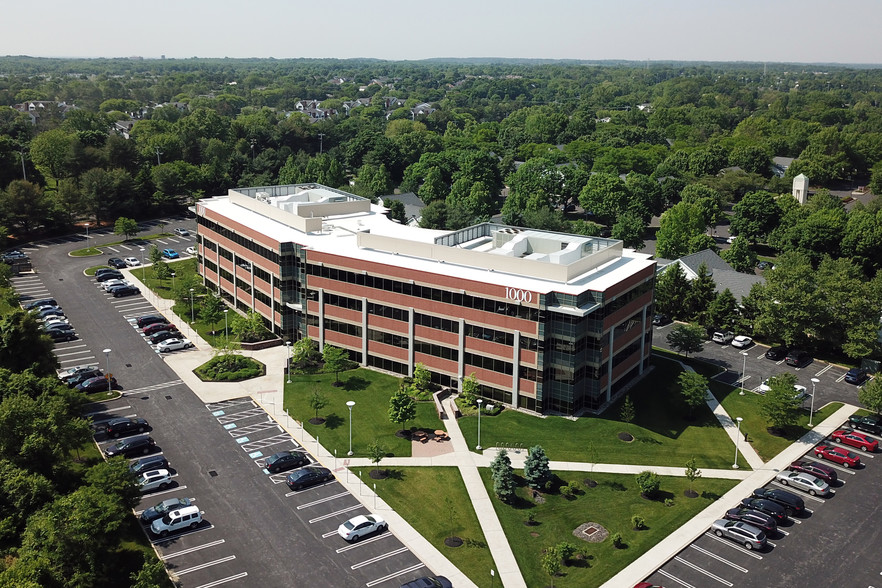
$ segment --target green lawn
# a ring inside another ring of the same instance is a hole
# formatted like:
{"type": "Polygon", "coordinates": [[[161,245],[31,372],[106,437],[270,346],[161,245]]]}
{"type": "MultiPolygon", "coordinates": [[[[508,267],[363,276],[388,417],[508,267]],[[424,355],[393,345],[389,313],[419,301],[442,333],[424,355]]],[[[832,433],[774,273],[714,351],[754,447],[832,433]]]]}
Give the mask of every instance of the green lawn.
{"type": "MultiPolygon", "coordinates": [[[[525,487],[518,488],[518,498],[514,505],[507,505],[494,498],[492,502],[528,586],[549,586],[549,578],[539,566],[543,550],[566,541],[585,551],[587,558],[562,568],[562,575],[554,578],[554,586],[563,588],[572,587],[598,586],[623,569],[737,484],[735,480],[699,479],[693,484],[700,497],[690,499],[683,495],[690,483],[684,478],[662,477],[659,500],[644,500],[636,488],[634,475],[590,474],[599,485],[591,489],[580,482],[589,476],[585,473],[563,472],[558,474],[565,482],[578,481],[583,492],[576,498],[569,500],[558,494],[547,495],[545,504],[535,504],[528,496],[525,487]],[[627,548],[615,549],[610,538],[600,543],[589,543],[574,537],[573,530],[587,522],[599,523],[612,534],[619,532],[627,548]],[[645,518],[647,529],[634,531],[630,519],[635,514],[645,518]],[[537,525],[529,526],[524,524],[530,512],[534,514],[537,525]],[[672,498],[674,506],[665,506],[664,498],[672,498]]],[[[481,468],[481,474],[489,493],[493,496],[489,469],[481,468]]]]}
{"type": "MultiPolygon", "coordinates": [[[[332,453],[336,450],[339,457],[345,457],[349,449],[349,411],[345,402],[352,400],[356,403],[352,411],[352,444],[354,455],[367,458],[368,446],[377,440],[390,456],[411,456],[411,442],[394,434],[403,426],[389,422],[388,414],[389,398],[398,388],[399,378],[366,369],[356,369],[340,373],[341,386],[334,387],[335,374],[292,374],[292,384],[286,384],[284,405],[291,417],[303,423],[306,430],[314,437],[318,436],[320,443],[332,453]],[[316,426],[307,422],[316,415],[309,405],[309,399],[316,389],[329,400],[327,406],[318,412],[326,421],[316,426]]],[[[418,402],[417,407],[417,418],[407,425],[433,431],[444,427],[435,410],[434,402],[418,402]]]]}
{"type": "MultiPolygon", "coordinates": [[[[417,466],[390,469],[391,476],[383,480],[370,480],[370,485],[376,484],[376,493],[477,585],[483,587],[491,586],[490,570],[496,568],[465,487],[457,468],[449,467],[421,468],[417,466]],[[452,534],[466,541],[462,546],[455,548],[447,547],[443,540],[452,534]],[[424,498],[432,501],[433,508],[427,508],[424,498]]],[[[354,468],[366,481],[373,468],[354,468]]]]}
{"type": "MultiPolygon", "coordinates": [[[[70,256],[78,257],[82,257],[102,255],[107,255],[101,248],[129,243],[131,241],[127,239],[103,244],[95,247],[88,247],[76,250],[69,253],[70,256]]],[[[139,237],[135,240],[139,242],[144,241],[149,241],[166,237],[172,236],[172,233],[160,233],[148,235],[143,237],[139,237]]],[[[146,250],[150,245],[149,243],[144,245],[146,250]]]]}
{"type": "MultiPolygon", "coordinates": [[[[683,466],[693,456],[697,457],[699,468],[727,468],[731,466],[734,449],[731,442],[709,409],[701,406],[693,420],[687,420],[688,410],[677,391],[676,380],[681,368],[672,362],[653,358],[654,372],[631,390],[630,395],[636,409],[636,418],[630,425],[619,420],[621,401],[597,417],[584,417],[575,421],[561,417],[550,416],[541,418],[510,410],[493,417],[481,416],[481,444],[485,447],[519,444],[524,447],[540,444],[551,460],[683,466]],[[630,432],[636,439],[628,444],[618,439],[618,432],[630,432]]],[[[477,446],[477,417],[464,417],[458,422],[471,448],[477,446]]]]}

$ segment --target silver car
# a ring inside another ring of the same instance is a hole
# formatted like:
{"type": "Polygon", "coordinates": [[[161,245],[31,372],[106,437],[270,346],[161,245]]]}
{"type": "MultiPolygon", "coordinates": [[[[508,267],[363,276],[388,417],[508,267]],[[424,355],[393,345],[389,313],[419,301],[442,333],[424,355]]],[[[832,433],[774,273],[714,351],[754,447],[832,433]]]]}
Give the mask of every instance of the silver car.
{"type": "Polygon", "coordinates": [[[713,533],[720,537],[727,537],[736,541],[744,545],[748,550],[765,548],[766,542],[766,536],[764,532],[758,528],[746,523],[739,521],[732,521],[724,519],[714,521],[711,528],[713,533]]]}
{"type": "Polygon", "coordinates": [[[828,496],[830,493],[829,485],[824,481],[808,473],[791,471],[782,471],[776,475],[776,480],[786,486],[791,486],[804,491],[813,496],[828,496]]]}

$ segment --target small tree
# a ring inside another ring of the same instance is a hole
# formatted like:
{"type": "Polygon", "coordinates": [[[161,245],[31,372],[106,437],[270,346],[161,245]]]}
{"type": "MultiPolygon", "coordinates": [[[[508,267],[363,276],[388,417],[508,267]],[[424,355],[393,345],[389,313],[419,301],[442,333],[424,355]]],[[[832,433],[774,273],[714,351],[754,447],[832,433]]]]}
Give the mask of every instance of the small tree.
{"type": "Polygon", "coordinates": [[[319,411],[327,406],[329,402],[328,398],[319,391],[316,387],[308,400],[309,407],[314,410],[315,416],[314,418],[317,423],[319,419],[318,414],[319,411]]]}
{"type": "Polygon", "coordinates": [[[321,355],[318,351],[315,341],[308,337],[304,337],[292,345],[292,365],[302,368],[314,362],[318,362],[321,358],[321,355]]]}
{"type": "Polygon", "coordinates": [[[689,324],[675,326],[666,337],[668,344],[676,351],[683,354],[688,357],[689,353],[695,353],[703,351],[703,343],[705,339],[705,332],[700,326],[689,324]]]}
{"type": "Polygon", "coordinates": [[[635,530],[641,530],[645,528],[645,517],[636,514],[631,517],[632,528],[635,530]]]}
{"type": "Polygon", "coordinates": [[[513,471],[510,460],[505,449],[501,449],[490,465],[491,475],[493,482],[494,492],[501,501],[508,503],[515,497],[515,487],[513,471]]]}
{"type": "Polygon", "coordinates": [[[553,548],[554,553],[559,557],[562,564],[567,565],[569,560],[575,555],[577,550],[575,546],[568,542],[561,542],[553,548]]]}
{"type": "Polygon", "coordinates": [[[620,418],[623,422],[627,424],[631,423],[634,419],[636,415],[635,411],[635,407],[629,395],[626,396],[621,409],[620,414],[620,418]]]}
{"type": "Polygon", "coordinates": [[[136,220],[125,217],[120,217],[115,221],[114,228],[114,234],[120,235],[124,235],[126,240],[127,240],[134,236],[138,233],[139,228],[136,220]]]}
{"type": "Polygon", "coordinates": [[[379,464],[386,454],[386,450],[380,445],[378,440],[374,440],[368,447],[368,454],[371,461],[375,466],[374,473],[378,478],[380,474],[379,469],[379,464]]]}
{"type": "Polygon", "coordinates": [[[202,299],[199,310],[199,315],[201,319],[212,327],[213,332],[217,323],[223,319],[223,311],[225,306],[223,300],[218,296],[214,294],[209,294],[202,299]]]}
{"type": "Polygon", "coordinates": [[[795,388],[796,376],[790,373],[785,373],[768,379],[770,390],[763,395],[760,404],[760,412],[767,421],[771,429],[780,432],[787,426],[795,424],[798,420],[802,399],[797,396],[795,388]]]}
{"type": "Polygon", "coordinates": [[[542,446],[537,445],[530,448],[524,466],[524,476],[529,486],[534,489],[539,489],[544,488],[546,484],[551,478],[551,472],[549,466],[549,461],[542,446]]]}
{"type": "Polygon", "coordinates": [[[162,255],[158,247],[155,244],[150,246],[149,253],[149,259],[152,264],[156,264],[162,260],[162,255]]]}
{"type": "Polygon", "coordinates": [[[882,413],[882,377],[878,376],[868,382],[862,387],[858,389],[858,398],[863,406],[877,414],[882,413]]]}
{"type": "Polygon", "coordinates": [[[402,380],[399,385],[398,389],[390,396],[388,413],[391,422],[398,424],[405,424],[409,421],[415,419],[417,406],[413,398],[408,393],[408,389],[402,380]]]}
{"type": "Polygon", "coordinates": [[[697,467],[697,462],[695,456],[686,462],[685,476],[689,482],[689,496],[696,496],[693,487],[695,480],[701,477],[702,473],[697,467]]]}
{"type": "Polygon", "coordinates": [[[655,497],[660,487],[660,477],[654,472],[646,470],[636,475],[636,483],[643,497],[651,499],[655,497]]]}
{"type": "Polygon", "coordinates": [[[548,574],[551,580],[551,586],[553,587],[554,577],[560,573],[562,566],[560,558],[553,548],[549,548],[542,557],[541,562],[541,566],[544,572],[548,574]]]}
{"type": "Polygon", "coordinates": [[[413,385],[420,395],[427,393],[431,390],[431,374],[424,364],[418,362],[414,367],[413,375],[412,379],[413,385]]]}
{"type": "Polygon", "coordinates": [[[696,372],[687,370],[681,373],[678,378],[678,384],[681,389],[681,393],[689,409],[689,416],[691,419],[694,415],[695,409],[701,406],[706,402],[707,388],[708,383],[706,378],[696,372]]]}
{"type": "Polygon", "coordinates": [[[474,372],[463,379],[462,385],[462,389],[459,395],[460,400],[466,405],[472,406],[476,405],[477,395],[480,389],[480,385],[474,372]]]}
{"type": "Polygon", "coordinates": [[[243,316],[237,314],[233,319],[230,328],[233,333],[239,341],[246,342],[254,342],[262,340],[269,332],[264,324],[262,316],[257,312],[252,310],[243,316]]]}
{"type": "Polygon", "coordinates": [[[171,276],[171,271],[168,265],[163,261],[159,261],[154,264],[152,269],[156,278],[160,280],[160,284],[171,276]]]}
{"type": "Polygon", "coordinates": [[[326,370],[335,372],[335,386],[339,386],[339,372],[347,369],[350,361],[347,351],[341,348],[326,344],[323,350],[323,359],[326,370]]]}

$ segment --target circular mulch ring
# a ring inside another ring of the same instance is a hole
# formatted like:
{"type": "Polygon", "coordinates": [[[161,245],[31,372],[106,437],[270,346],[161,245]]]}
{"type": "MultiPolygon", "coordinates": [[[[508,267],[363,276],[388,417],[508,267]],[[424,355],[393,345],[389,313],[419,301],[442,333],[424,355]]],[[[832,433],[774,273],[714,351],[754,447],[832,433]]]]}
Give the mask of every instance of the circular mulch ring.
{"type": "Polygon", "coordinates": [[[382,470],[372,469],[369,473],[370,478],[377,480],[385,479],[389,476],[388,470],[382,470]]]}
{"type": "Polygon", "coordinates": [[[683,493],[686,497],[691,498],[695,498],[699,496],[697,492],[692,489],[688,489],[683,492],[683,493]]]}
{"type": "Polygon", "coordinates": [[[445,538],[444,543],[447,546],[453,548],[459,547],[463,545],[463,540],[459,537],[454,536],[445,538]]]}
{"type": "Polygon", "coordinates": [[[308,422],[313,425],[319,425],[324,423],[326,419],[321,417],[312,417],[314,418],[310,418],[308,422]]]}
{"type": "Polygon", "coordinates": [[[397,430],[395,434],[397,438],[404,438],[408,439],[412,436],[411,435],[410,431],[406,430],[397,430]]]}
{"type": "Polygon", "coordinates": [[[578,538],[590,543],[598,543],[604,541],[609,536],[609,532],[601,524],[594,522],[589,522],[581,525],[573,531],[573,535],[578,538]]]}
{"type": "Polygon", "coordinates": [[[632,442],[634,439],[633,435],[629,433],[625,432],[620,432],[617,436],[619,440],[621,440],[625,442],[632,442]]]}

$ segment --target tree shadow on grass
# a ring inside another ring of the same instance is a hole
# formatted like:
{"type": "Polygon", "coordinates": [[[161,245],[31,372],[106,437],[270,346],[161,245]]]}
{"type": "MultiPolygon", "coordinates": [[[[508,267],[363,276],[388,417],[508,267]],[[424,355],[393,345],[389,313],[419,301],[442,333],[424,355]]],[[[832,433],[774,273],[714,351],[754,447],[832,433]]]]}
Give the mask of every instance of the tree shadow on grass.
{"type": "Polygon", "coordinates": [[[386,469],[386,479],[393,479],[399,481],[405,480],[406,476],[402,469],[386,469]]]}
{"type": "Polygon", "coordinates": [[[715,501],[721,498],[721,495],[720,495],[714,492],[704,491],[700,494],[702,498],[707,499],[711,501],[715,501]]]}
{"type": "Polygon", "coordinates": [[[617,481],[604,481],[599,484],[609,487],[611,490],[618,491],[627,491],[627,487],[623,484],[617,481]]]}
{"type": "Polygon", "coordinates": [[[360,391],[366,389],[371,383],[367,380],[358,376],[352,376],[346,380],[341,382],[343,389],[349,391],[360,391]]]}
{"type": "Polygon", "coordinates": [[[332,414],[327,415],[324,424],[325,428],[333,430],[343,425],[344,419],[340,416],[335,413],[330,413],[332,414]]]}

